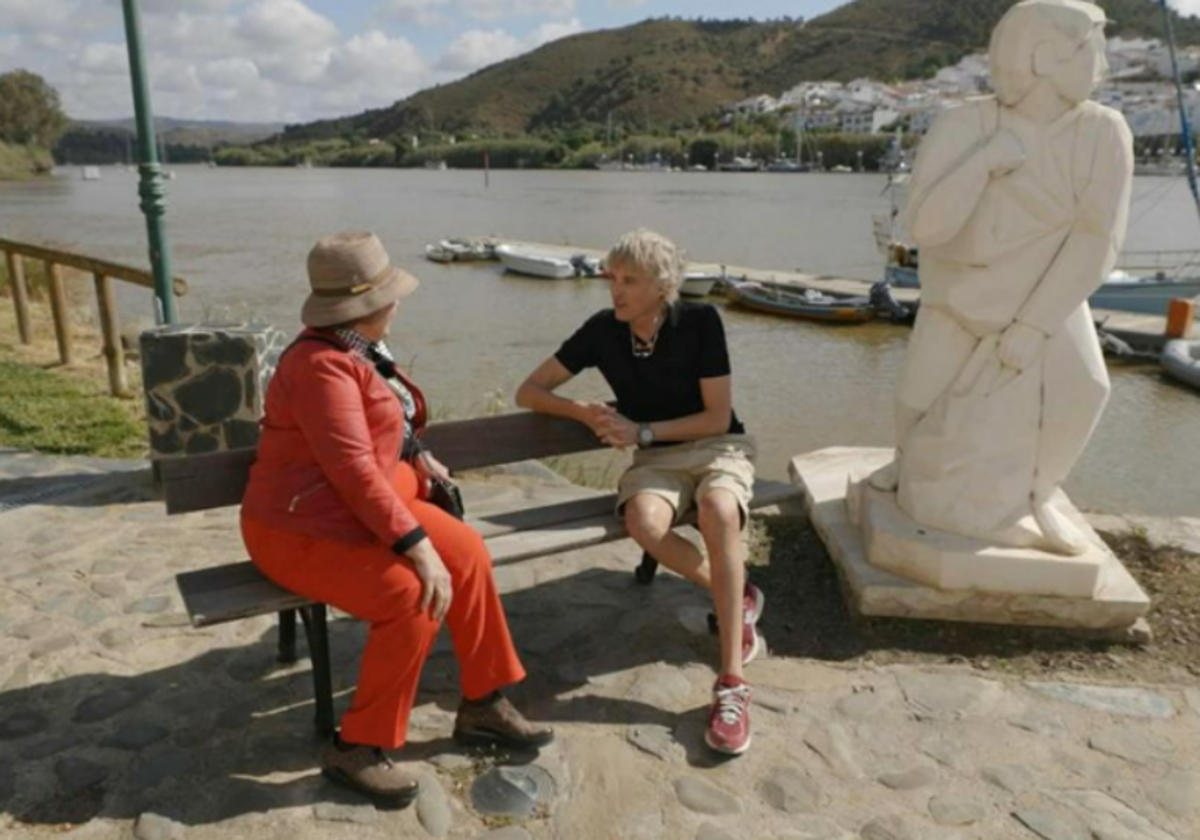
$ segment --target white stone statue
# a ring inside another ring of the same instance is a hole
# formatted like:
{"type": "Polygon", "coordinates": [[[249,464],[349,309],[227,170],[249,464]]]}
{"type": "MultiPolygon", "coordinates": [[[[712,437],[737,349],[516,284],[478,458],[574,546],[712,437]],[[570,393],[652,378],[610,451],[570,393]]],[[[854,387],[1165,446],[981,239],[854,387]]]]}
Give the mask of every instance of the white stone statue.
{"type": "Polygon", "coordinates": [[[899,508],[919,526],[979,539],[989,545],[1036,549],[1060,555],[1082,555],[1088,540],[1064,514],[1065,496],[1058,492],[1093,433],[1111,390],[1087,301],[1115,266],[1127,224],[1132,178],[1132,137],[1120,113],[1087,100],[1107,70],[1103,11],[1082,0],[1027,0],[1012,7],[993,32],[990,54],[995,96],[975,99],[943,112],[923,141],[909,189],[906,225],[921,254],[922,305],[897,394],[897,457],[892,466],[871,476],[875,489],[897,490],[899,508]]]}

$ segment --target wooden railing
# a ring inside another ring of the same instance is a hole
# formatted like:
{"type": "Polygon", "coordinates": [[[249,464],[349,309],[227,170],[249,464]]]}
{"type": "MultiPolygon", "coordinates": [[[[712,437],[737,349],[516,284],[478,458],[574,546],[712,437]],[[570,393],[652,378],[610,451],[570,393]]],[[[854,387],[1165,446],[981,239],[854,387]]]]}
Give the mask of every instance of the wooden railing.
{"type": "MultiPolygon", "coordinates": [[[[68,267],[92,274],[96,295],[111,394],[124,397],[128,392],[120,333],[120,324],[113,283],[117,280],[154,290],[154,280],[151,273],[129,266],[59,250],[0,238],[0,249],[5,255],[20,342],[27,345],[33,342],[33,327],[29,309],[29,294],[25,274],[25,259],[40,261],[44,266],[60,360],[65,366],[73,362],[73,343],[68,321],[69,305],[62,268],[68,267]]],[[[188,287],[186,281],[178,277],[173,280],[176,296],[186,295],[188,287]]]]}

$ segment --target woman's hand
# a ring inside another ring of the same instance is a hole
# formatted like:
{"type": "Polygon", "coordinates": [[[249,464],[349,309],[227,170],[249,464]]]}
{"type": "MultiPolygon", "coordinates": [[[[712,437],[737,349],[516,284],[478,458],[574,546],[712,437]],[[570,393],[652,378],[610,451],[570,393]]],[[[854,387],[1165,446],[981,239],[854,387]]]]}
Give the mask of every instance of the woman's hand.
{"type": "Polygon", "coordinates": [[[639,425],[610,409],[610,415],[601,422],[598,436],[603,444],[622,450],[637,445],[639,425]]]}
{"type": "Polygon", "coordinates": [[[426,451],[422,451],[417,461],[417,467],[418,473],[424,477],[431,477],[447,481],[451,481],[451,475],[449,469],[439,461],[430,453],[426,451]]]}
{"type": "Polygon", "coordinates": [[[422,583],[421,611],[428,610],[432,619],[440,623],[448,612],[453,598],[452,584],[450,576],[441,558],[429,539],[425,538],[408,550],[407,556],[413,564],[415,570],[422,583]]]}

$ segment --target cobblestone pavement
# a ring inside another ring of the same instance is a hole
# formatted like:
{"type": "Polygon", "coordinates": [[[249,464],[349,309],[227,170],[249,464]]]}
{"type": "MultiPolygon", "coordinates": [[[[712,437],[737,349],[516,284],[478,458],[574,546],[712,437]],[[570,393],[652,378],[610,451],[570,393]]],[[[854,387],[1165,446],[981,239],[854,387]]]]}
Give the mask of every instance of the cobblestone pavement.
{"type": "MultiPolygon", "coordinates": [[[[496,572],[531,678],[514,696],[532,717],[554,721],[560,739],[536,758],[462,753],[448,739],[457,702],[455,663],[443,638],[427,667],[408,745],[395,756],[423,775],[423,793],[413,808],[388,812],[328,785],[316,771],[308,662],[284,667],[274,661],[275,626],[269,618],[191,630],[173,585],[176,572],[243,558],[233,510],[168,518],[150,491],[147,473],[123,464],[0,455],[0,553],[0,836],[106,838],[391,838],[398,837],[739,840],[758,838],[1153,840],[1200,838],[1200,691],[1170,686],[1086,685],[997,679],[965,668],[858,667],[768,656],[747,668],[755,688],[754,747],[743,759],[717,762],[701,743],[716,644],[702,632],[705,600],[687,584],[664,574],[651,588],[634,586],[631,571],[639,555],[629,542],[503,567],[496,572]],[[477,804],[517,815],[484,817],[477,804]]],[[[338,708],[347,705],[364,632],[359,622],[338,619],[331,626],[338,708]]],[[[532,485],[530,479],[472,487],[473,504],[505,504],[532,495],[562,497],[562,486],[532,485]]]]}

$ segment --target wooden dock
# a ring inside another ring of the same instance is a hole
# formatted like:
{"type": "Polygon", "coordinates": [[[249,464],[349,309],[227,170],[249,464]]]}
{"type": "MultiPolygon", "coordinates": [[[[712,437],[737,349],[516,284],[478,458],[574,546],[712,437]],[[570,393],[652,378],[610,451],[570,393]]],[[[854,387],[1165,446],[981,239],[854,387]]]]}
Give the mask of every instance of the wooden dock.
{"type": "Polygon", "coordinates": [[[1160,355],[1165,345],[1170,339],[1166,336],[1167,320],[1165,316],[1158,316],[1109,310],[1093,310],[1093,319],[1097,326],[1129,345],[1135,352],[1160,355]]]}
{"type": "MultiPolygon", "coordinates": [[[[762,269],[733,265],[702,262],[688,263],[688,271],[702,272],[757,282],[770,286],[802,290],[811,289],[837,295],[868,296],[873,281],[808,273],[800,271],[762,269]]],[[[1094,321],[1109,333],[1130,345],[1137,353],[1160,354],[1166,342],[1166,317],[1107,310],[1093,310],[1094,321]]],[[[602,259],[608,252],[586,247],[504,239],[505,243],[564,257],[582,254],[602,259]]],[[[921,290],[892,287],[892,293],[899,303],[911,306],[919,306],[921,290]]]]}
{"type": "MultiPolygon", "coordinates": [[[[761,269],[734,265],[705,262],[689,262],[686,270],[717,275],[723,274],[731,279],[746,280],[783,288],[801,290],[811,289],[837,295],[868,297],[873,281],[826,275],[813,274],[799,271],[761,269]]],[[[606,257],[607,251],[584,247],[504,239],[504,243],[562,257],[568,257],[579,254],[600,258],[606,257]]],[[[908,305],[919,304],[920,290],[893,288],[892,293],[899,302],[908,305]]]]}

